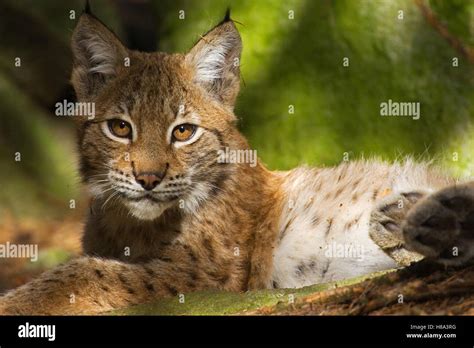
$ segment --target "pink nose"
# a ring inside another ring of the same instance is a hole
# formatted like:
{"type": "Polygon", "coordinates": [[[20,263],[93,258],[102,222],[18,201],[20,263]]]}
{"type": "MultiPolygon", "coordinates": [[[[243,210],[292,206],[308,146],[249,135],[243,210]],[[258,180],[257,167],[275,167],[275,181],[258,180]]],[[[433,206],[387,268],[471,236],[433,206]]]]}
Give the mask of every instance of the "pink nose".
{"type": "Polygon", "coordinates": [[[152,190],[161,182],[162,178],[163,177],[152,173],[144,173],[142,174],[138,174],[135,178],[138,183],[146,190],[152,190]]]}

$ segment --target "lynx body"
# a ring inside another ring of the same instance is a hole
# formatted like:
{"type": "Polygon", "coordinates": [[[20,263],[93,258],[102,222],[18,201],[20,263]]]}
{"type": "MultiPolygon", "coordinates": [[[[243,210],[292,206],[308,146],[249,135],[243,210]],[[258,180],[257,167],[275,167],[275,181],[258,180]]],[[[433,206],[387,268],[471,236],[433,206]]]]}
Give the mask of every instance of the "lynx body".
{"type": "Polygon", "coordinates": [[[187,54],[142,53],[129,50],[95,17],[87,13],[82,15],[72,37],[74,60],[72,83],[80,102],[95,103],[95,117],[76,117],[81,175],[93,198],[83,237],[84,255],[45,273],[29,283],[9,292],[0,299],[0,314],[73,314],[98,313],[130,305],[204,289],[222,289],[236,291],[277,287],[296,287],[351,277],[405,265],[425,256],[447,264],[459,264],[473,257],[474,184],[459,184],[426,165],[408,161],[392,164],[373,160],[344,163],[334,168],[300,168],[287,172],[270,172],[260,162],[218,161],[221,152],[250,151],[250,146],[238,130],[233,108],[239,91],[241,40],[234,23],[228,18],[202,37],[187,54]]]}

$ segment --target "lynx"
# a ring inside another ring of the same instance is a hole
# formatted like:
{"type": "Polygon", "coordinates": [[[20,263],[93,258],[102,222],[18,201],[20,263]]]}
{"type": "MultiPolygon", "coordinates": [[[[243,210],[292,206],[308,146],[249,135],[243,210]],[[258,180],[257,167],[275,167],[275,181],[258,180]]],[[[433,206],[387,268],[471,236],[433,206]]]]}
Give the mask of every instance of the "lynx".
{"type": "Polygon", "coordinates": [[[73,61],[72,82],[79,101],[95,103],[95,118],[76,117],[81,176],[92,197],[82,242],[84,255],[47,272],[29,283],[11,291],[0,298],[0,314],[92,314],[205,289],[219,289],[239,292],[253,289],[290,288],[337,280],[400,267],[425,257],[449,265],[463,264],[474,256],[474,184],[458,182],[429,165],[408,160],[393,163],[371,160],[345,162],[333,168],[299,168],[286,172],[270,172],[260,162],[218,161],[221,151],[253,151],[237,127],[233,110],[239,90],[241,39],[234,23],[229,16],[201,38],[187,54],[143,53],[129,50],[93,15],[87,12],[81,16],[72,36],[73,61]]]}

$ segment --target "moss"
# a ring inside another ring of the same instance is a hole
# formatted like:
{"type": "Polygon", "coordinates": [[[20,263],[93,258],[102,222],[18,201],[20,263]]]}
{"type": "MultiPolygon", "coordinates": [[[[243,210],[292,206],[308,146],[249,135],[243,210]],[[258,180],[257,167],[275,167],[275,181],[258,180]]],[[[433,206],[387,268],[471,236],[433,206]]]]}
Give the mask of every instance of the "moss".
{"type": "Polygon", "coordinates": [[[378,276],[383,273],[375,273],[371,275],[336,282],[309,286],[298,289],[284,289],[251,291],[244,293],[240,293],[220,291],[204,291],[191,293],[184,295],[184,303],[180,303],[179,295],[173,298],[166,298],[152,303],[135,306],[129,308],[108,313],[112,315],[219,315],[240,314],[263,307],[292,302],[307,295],[337,287],[345,286],[357,283],[369,278],[378,276]]]}

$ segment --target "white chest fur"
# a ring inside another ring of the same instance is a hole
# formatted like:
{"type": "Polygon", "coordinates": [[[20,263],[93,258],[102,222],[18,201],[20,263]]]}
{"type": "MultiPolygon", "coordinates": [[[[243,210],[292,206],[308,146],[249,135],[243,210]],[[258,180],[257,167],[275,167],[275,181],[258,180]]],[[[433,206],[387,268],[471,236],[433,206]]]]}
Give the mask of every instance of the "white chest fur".
{"type": "Polygon", "coordinates": [[[329,169],[315,169],[299,168],[286,174],[285,189],[287,200],[281,215],[279,231],[279,243],[274,253],[274,268],[272,276],[273,287],[292,288],[349,278],[397,267],[396,263],[388,256],[370,239],[368,231],[370,214],[378,199],[385,189],[389,192],[414,190],[422,187],[428,190],[424,166],[409,162],[393,165],[374,162],[354,162],[329,169]]]}

